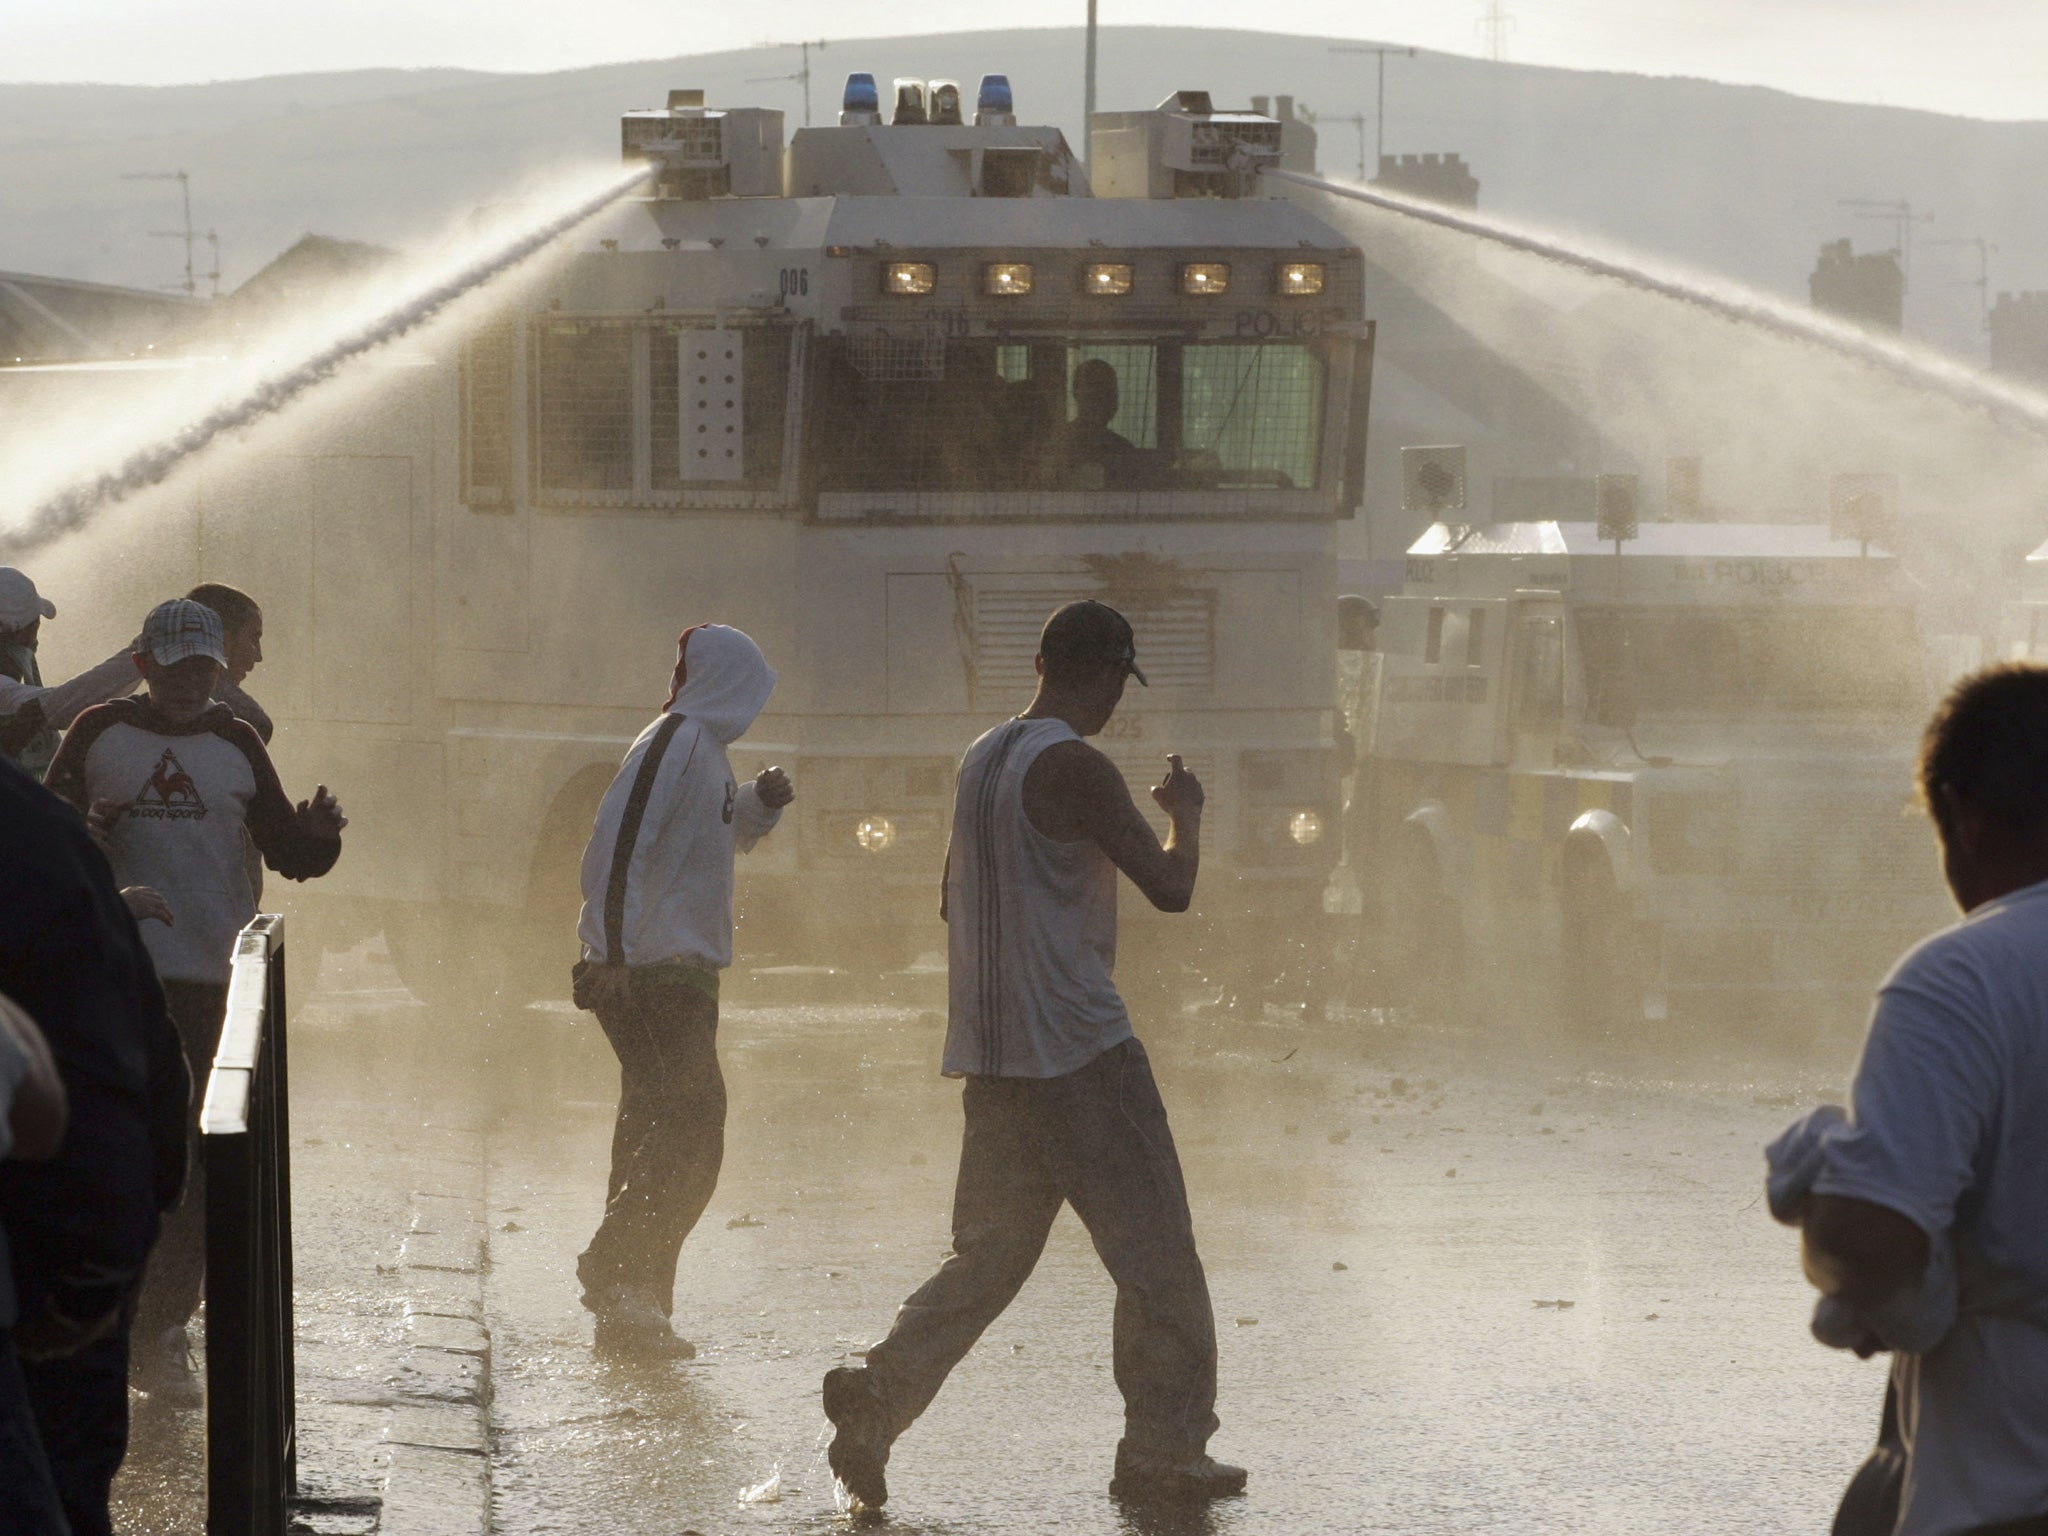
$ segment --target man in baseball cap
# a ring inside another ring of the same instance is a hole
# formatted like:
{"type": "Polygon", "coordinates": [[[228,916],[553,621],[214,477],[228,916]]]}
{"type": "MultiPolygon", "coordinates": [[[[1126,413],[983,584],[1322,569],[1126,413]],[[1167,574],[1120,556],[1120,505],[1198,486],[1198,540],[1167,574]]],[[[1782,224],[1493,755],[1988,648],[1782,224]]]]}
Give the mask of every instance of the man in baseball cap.
{"type": "Polygon", "coordinates": [[[965,1352],[1008,1305],[1038,1260],[1060,1207],[1071,1203],[1117,1286],[1112,1356],[1126,1417],[1109,1491],[1125,1501],[1200,1500],[1241,1493],[1248,1473],[1207,1454],[1216,1427],[1217,1355],[1212,1307],[1165,1106],[1115,979],[1118,871],[1162,912],[1186,912],[1196,885],[1204,789],[1175,754],[1151,796],[1170,822],[1164,844],[1139,810],[1117,765],[1087,740],[1104,730],[1137,668],[1131,624],[1107,604],[1083,599],[1053,612],[1040,634],[1037,692],[1024,712],[978,738],[960,761],[941,912],[948,925],[949,1007],[941,1073],[964,1079],[962,1152],[955,1190],[952,1251],[859,1366],[836,1366],[823,1378],[823,1407],[834,1428],[827,1462],[854,1504],[875,1511],[888,1499],[886,1468],[894,1441],[924,1412],[965,1352]]]}
{"type": "Polygon", "coordinates": [[[28,574],[13,567],[0,567],[0,754],[12,758],[40,778],[57,750],[59,735],[83,709],[132,691],[140,680],[133,656],[125,649],[65,683],[46,687],[41,680],[37,650],[42,620],[56,618],[56,605],[41,594],[28,574]]]}
{"type": "Polygon", "coordinates": [[[1039,651],[1045,674],[1081,672],[1099,668],[1119,669],[1116,675],[1133,677],[1144,687],[1150,684],[1136,663],[1133,628],[1117,609],[1091,598],[1068,603],[1052,613],[1042,629],[1039,651]]]}
{"type": "MultiPolygon", "coordinates": [[[[269,869],[293,881],[326,875],[340,855],[345,816],[325,786],[296,804],[287,796],[258,733],[212,696],[227,659],[220,616],[204,604],[177,597],[150,610],[134,650],[149,690],[142,698],[105,703],[79,716],[51,765],[47,786],[81,812],[99,835],[119,884],[159,892],[164,910],[142,932],[195,1080],[201,1079],[218,1046],[236,935],[257,910],[247,851],[251,843],[269,869]]],[[[199,1158],[195,1103],[187,1124],[193,1168],[184,1203],[167,1221],[133,1317],[139,1338],[137,1385],[174,1402],[197,1403],[185,1328],[200,1299],[205,1255],[203,1168],[199,1158]]]]}

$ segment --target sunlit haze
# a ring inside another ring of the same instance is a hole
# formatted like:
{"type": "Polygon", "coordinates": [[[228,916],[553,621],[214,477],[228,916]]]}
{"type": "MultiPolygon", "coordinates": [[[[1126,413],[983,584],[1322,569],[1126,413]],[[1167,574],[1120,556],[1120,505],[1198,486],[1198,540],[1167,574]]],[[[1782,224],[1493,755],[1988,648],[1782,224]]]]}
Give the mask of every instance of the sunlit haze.
{"type": "MultiPolygon", "coordinates": [[[[1996,118],[2048,117],[2048,79],[2035,64],[2048,49],[2048,8],[2022,0],[1936,5],[1920,0],[1498,0],[1393,0],[1375,5],[1309,0],[1275,11],[1201,1],[1129,0],[1101,8],[1104,26],[1261,27],[1310,35],[1380,39],[1435,50],[1483,55],[1495,47],[1513,61],[1575,68],[1699,76],[1826,97],[1996,118]]],[[[853,10],[822,0],[791,0],[772,9],[654,4],[651,0],[593,0],[570,11],[547,0],[451,0],[425,7],[391,0],[319,0],[284,8],[254,0],[203,0],[171,6],[139,0],[84,0],[41,6],[16,2],[0,9],[0,75],[11,81],[84,81],[161,84],[372,67],[436,67],[532,73],[628,59],[719,51],[770,42],[1079,23],[1082,6],[998,12],[960,0],[853,10]]]]}

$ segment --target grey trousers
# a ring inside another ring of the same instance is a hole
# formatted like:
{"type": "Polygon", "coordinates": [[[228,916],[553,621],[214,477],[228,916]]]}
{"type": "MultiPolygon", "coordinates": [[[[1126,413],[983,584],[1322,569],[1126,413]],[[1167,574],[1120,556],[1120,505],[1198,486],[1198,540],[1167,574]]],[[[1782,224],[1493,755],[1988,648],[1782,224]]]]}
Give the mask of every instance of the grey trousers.
{"type": "Polygon", "coordinates": [[[1174,1457],[1200,1453],[1215,1429],[1216,1343],[1210,1296],[1196,1249],[1183,1177],[1159,1092],[1144,1047],[1134,1039],[1113,1047],[1076,1072],[1053,1079],[969,1077],[963,1095],[965,1125],[953,1213],[953,1250],[933,1277],[904,1303],[886,1339],[867,1354],[868,1379],[899,1435],[930,1404],[949,1372],[1011,1301],[1033,1269],[1062,1203],[1071,1203],[1117,1287],[1113,1336],[1114,1375],[1126,1406],[1125,1445],[1136,1452],[1174,1457]]]}

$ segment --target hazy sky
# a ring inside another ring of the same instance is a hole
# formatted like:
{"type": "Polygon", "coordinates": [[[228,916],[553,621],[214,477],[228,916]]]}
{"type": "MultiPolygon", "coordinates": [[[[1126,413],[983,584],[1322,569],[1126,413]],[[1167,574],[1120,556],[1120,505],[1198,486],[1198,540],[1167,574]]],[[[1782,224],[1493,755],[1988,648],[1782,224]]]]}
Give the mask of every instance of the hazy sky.
{"type": "MultiPolygon", "coordinates": [[[[237,0],[0,0],[0,79],[166,83],[372,66],[450,65],[489,70],[540,71],[608,61],[716,51],[755,43],[1075,23],[1084,16],[1084,1],[994,11],[982,0],[938,0],[853,7],[840,0],[780,0],[770,7],[703,0],[237,0]]],[[[1484,53],[1482,18],[1491,3],[1506,13],[1506,56],[1527,62],[1707,77],[1772,85],[1806,94],[1988,116],[2048,118],[2048,5],[2041,0],[1296,0],[1280,8],[1194,0],[1101,0],[1103,24],[1238,26],[1319,35],[1384,39],[1446,51],[1484,53]]]]}

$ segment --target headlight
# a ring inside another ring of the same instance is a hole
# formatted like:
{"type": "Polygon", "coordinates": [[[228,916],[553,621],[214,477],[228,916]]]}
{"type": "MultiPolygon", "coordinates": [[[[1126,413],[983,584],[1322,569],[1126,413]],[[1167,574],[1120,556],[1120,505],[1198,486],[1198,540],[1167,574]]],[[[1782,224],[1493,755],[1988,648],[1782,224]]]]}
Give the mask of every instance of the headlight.
{"type": "Polygon", "coordinates": [[[1220,295],[1228,289],[1231,267],[1226,263],[1186,263],[1180,269],[1181,293],[1192,296],[1220,295]]]}
{"type": "Polygon", "coordinates": [[[983,270],[983,293],[989,296],[1013,296],[1029,294],[1033,287],[1033,269],[1030,263],[1004,262],[987,264],[983,270]]]}
{"type": "Polygon", "coordinates": [[[1293,812],[1287,823],[1288,835],[1295,844],[1306,847],[1318,841],[1323,834],[1324,827],[1321,815],[1313,809],[1303,809],[1293,812]]]}
{"type": "Polygon", "coordinates": [[[916,296],[928,295],[934,291],[936,280],[935,268],[931,263],[915,262],[895,262],[884,265],[882,286],[885,293],[897,295],[916,296]]]}
{"type": "Polygon", "coordinates": [[[862,849],[871,853],[883,852],[892,847],[897,838],[897,829],[893,821],[883,815],[869,815],[861,819],[854,828],[854,839],[862,849]]]}
{"type": "Polygon", "coordinates": [[[1082,288],[1084,293],[1102,296],[1124,296],[1132,292],[1134,269],[1130,263],[1095,263],[1084,268],[1082,288]]]}
{"type": "Polygon", "coordinates": [[[1322,294],[1325,286],[1325,266],[1320,263],[1286,263],[1279,268],[1277,290],[1281,296],[1310,296],[1322,294]]]}

